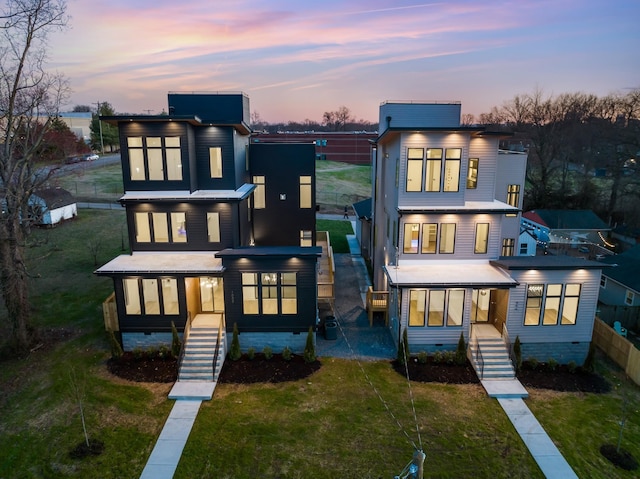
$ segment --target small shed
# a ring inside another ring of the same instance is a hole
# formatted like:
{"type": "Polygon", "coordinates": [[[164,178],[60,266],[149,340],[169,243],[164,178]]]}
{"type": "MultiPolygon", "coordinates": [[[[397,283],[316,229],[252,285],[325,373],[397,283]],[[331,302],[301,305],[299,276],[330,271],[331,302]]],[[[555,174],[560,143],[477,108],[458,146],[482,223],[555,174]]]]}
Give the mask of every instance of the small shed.
{"type": "Polygon", "coordinates": [[[64,220],[73,219],[77,214],[77,204],[70,192],[62,188],[51,188],[41,189],[37,191],[31,196],[30,203],[30,210],[35,223],[38,225],[53,226],[64,220]]]}
{"type": "Polygon", "coordinates": [[[372,201],[371,197],[366,199],[352,204],[358,221],[355,222],[356,228],[356,237],[361,249],[361,254],[364,259],[369,260],[370,258],[371,237],[372,221],[372,201]]]}

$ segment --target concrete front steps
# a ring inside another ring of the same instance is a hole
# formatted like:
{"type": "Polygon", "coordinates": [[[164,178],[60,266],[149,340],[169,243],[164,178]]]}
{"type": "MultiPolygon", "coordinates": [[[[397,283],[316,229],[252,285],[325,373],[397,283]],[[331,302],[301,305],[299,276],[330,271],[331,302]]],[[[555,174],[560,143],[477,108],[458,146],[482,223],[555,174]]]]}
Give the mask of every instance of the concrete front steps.
{"type": "MultiPolygon", "coordinates": [[[[214,370],[213,361],[217,345],[218,335],[218,328],[208,327],[192,327],[187,338],[185,348],[185,353],[183,357],[178,376],[178,381],[205,381],[212,382],[217,380],[223,364],[225,356],[225,350],[224,346],[221,347],[214,370]]],[[[223,330],[221,336],[222,345],[224,345],[225,337],[225,331],[223,330]]]]}
{"type": "Polygon", "coordinates": [[[513,380],[515,377],[515,371],[507,349],[505,344],[501,338],[477,338],[478,345],[482,358],[483,363],[481,363],[479,354],[477,358],[475,352],[472,348],[472,363],[476,372],[481,380],[513,380]]]}

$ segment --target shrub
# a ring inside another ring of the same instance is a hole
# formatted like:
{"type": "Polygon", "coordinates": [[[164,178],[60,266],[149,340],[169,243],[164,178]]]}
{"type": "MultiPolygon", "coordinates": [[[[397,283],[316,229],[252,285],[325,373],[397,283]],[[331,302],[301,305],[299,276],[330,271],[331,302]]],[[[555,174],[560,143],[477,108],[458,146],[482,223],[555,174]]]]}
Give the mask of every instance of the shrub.
{"type": "Polygon", "coordinates": [[[531,370],[536,370],[539,364],[538,360],[534,357],[532,357],[528,359],[527,362],[531,370]]]}
{"type": "Polygon", "coordinates": [[[239,334],[238,330],[237,323],[234,323],[232,341],[230,350],[229,354],[229,358],[234,361],[240,360],[242,354],[239,341],[239,334]]]}
{"type": "Polygon", "coordinates": [[[171,325],[172,339],[171,352],[174,357],[179,358],[182,345],[181,341],[179,336],[174,322],[172,320],[171,325]]]}
{"type": "Polygon", "coordinates": [[[316,355],[314,339],[314,334],[313,329],[310,325],[308,332],[304,351],[303,355],[305,363],[313,363],[316,359],[316,355]]]}
{"type": "Polygon", "coordinates": [[[571,362],[567,363],[567,368],[570,373],[575,373],[577,369],[577,365],[575,361],[569,361],[571,362]]]}
{"type": "Polygon", "coordinates": [[[433,363],[438,364],[442,363],[444,360],[444,353],[441,351],[436,351],[433,356],[433,363]]]}
{"type": "Polygon", "coordinates": [[[165,345],[161,345],[158,349],[157,353],[158,357],[163,359],[171,356],[171,352],[169,347],[165,345]]]}
{"type": "Polygon", "coordinates": [[[460,365],[464,365],[466,361],[466,345],[463,333],[461,332],[457,347],[455,354],[455,360],[456,364],[460,365]]]}
{"type": "Polygon", "coordinates": [[[417,359],[420,364],[426,364],[428,360],[428,354],[424,351],[420,351],[417,356],[417,359]]]}
{"type": "Polygon", "coordinates": [[[273,351],[271,347],[267,346],[266,345],[263,349],[263,354],[265,358],[265,359],[270,360],[273,356],[273,351]]]}
{"type": "Polygon", "coordinates": [[[595,356],[595,346],[593,342],[590,345],[588,353],[583,364],[583,369],[589,372],[593,372],[594,368],[595,356]]]}
{"type": "Polygon", "coordinates": [[[119,341],[117,339],[113,330],[108,330],[108,337],[110,345],[111,352],[112,358],[118,359],[122,357],[124,353],[119,341]]]}
{"type": "Polygon", "coordinates": [[[556,370],[558,366],[558,361],[553,358],[549,358],[547,361],[547,369],[550,371],[554,371],[556,370]]]}
{"type": "Polygon", "coordinates": [[[513,351],[515,358],[515,364],[516,370],[517,372],[521,370],[522,366],[522,358],[521,343],[518,335],[516,338],[513,345],[513,351]]]}
{"type": "Polygon", "coordinates": [[[293,355],[291,349],[287,346],[286,345],[282,352],[282,357],[285,361],[289,361],[292,359],[293,355]]]}
{"type": "Polygon", "coordinates": [[[142,348],[138,347],[135,347],[132,352],[134,359],[139,360],[144,358],[145,356],[145,352],[142,348]]]}
{"type": "Polygon", "coordinates": [[[406,365],[406,360],[410,355],[408,343],[408,335],[406,327],[403,331],[402,339],[399,344],[397,355],[397,360],[398,364],[402,365],[406,365]]]}
{"type": "Polygon", "coordinates": [[[451,364],[455,364],[457,361],[457,352],[455,351],[444,351],[443,356],[445,363],[451,365],[451,364]]]}
{"type": "Polygon", "coordinates": [[[254,347],[249,347],[247,351],[247,356],[249,360],[253,360],[255,357],[255,355],[256,351],[254,347]]]}

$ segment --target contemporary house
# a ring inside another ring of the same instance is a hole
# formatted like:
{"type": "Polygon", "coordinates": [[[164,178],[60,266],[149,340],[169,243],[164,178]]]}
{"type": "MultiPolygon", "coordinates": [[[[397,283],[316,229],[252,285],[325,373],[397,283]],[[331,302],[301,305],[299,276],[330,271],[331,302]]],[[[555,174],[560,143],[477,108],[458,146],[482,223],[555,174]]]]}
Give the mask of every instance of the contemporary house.
{"type": "Polygon", "coordinates": [[[640,277],[638,273],[640,270],[640,244],[620,254],[603,258],[601,262],[610,266],[603,271],[600,286],[600,293],[599,298],[602,303],[609,306],[619,306],[640,307],[640,277]]]}
{"type": "Polygon", "coordinates": [[[113,278],[114,293],[105,305],[107,329],[113,329],[125,350],[171,343],[172,323],[189,345],[196,333],[208,337],[208,354],[216,349],[236,324],[241,335],[242,348],[271,346],[276,353],[286,346],[297,352],[304,348],[308,329],[317,325],[317,305],[316,266],[322,250],[316,244],[315,211],[315,149],[313,144],[290,143],[286,144],[250,143],[249,98],[241,93],[192,94],[170,93],[168,97],[168,115],[144,116],[107,116],[100,119],[118,126],[125,194],[120,201],[126,212],[131,254],[121,255],[98,269],[96,274],[113,278]]]}
{"type": "Polygon", "coordinates": [[[473,126],[460,125],[461,103],[384,102],[380,107],[380,129],[374,166],[372,255],[374,272],[372,302],[366,306],[379,311],[381,298],[385,298],[391,331],[397,341],[406,329],[411,351],[454,350],[461,334],[469,344],[477,368],[487,377],[514,376],[508,357],[511,342],[519,335],[524,357],[535,356],[544,361],[551,357],[561,362],[584,361],[590,344],[602,265],[596,262],[571,257],[519,256],[520,221],[525,179],[526,153],[499,150],[499,142],[504,135],[473,126]],[[486,358],[501,350],[506,361],[491,361],[491,372],[486,358]]]}

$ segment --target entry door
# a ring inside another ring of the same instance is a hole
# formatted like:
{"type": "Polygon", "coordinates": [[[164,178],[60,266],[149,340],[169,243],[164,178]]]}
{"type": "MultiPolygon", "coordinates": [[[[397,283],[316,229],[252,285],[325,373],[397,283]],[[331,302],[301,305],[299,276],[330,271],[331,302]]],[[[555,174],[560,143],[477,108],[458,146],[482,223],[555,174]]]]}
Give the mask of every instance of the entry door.
{"type": "Polygon", "coordinates": [[[480,323],[489,323],[491,318],[491,295],[492,291],[488,289],[473,289],[472,294],[472,299],[471,322],[480,323]]]}
{"type": "Polygon", "coordinates": [[[224,298],[223,279],[219,277],[199,277],[200,293],[200,311],[204,313],[207,312],[224,312],[224,298]]]}

